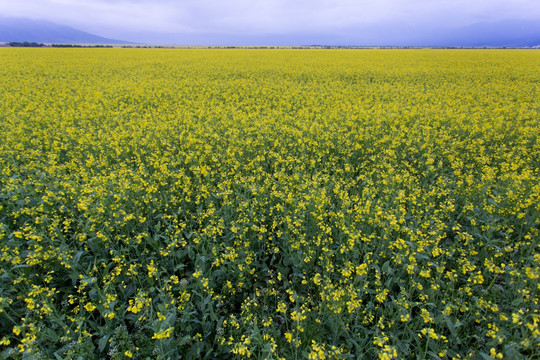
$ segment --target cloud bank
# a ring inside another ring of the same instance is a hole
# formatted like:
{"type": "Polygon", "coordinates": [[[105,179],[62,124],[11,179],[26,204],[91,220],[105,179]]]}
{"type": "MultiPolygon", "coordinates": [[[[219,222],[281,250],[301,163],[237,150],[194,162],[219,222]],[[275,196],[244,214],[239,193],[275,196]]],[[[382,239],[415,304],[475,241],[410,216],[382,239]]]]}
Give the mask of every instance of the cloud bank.
{"type": "Polygon", "coordinates": [[[178,1],[164,0],[0,0],[0,15],[43,19],[70,26],[102,36],[142,42],[169,43],[180,37],[185,40],[200,41],[244,37],[285,39],[292,34],[314,38],[336,37],[347,38],[352,31],[360,32],[366,27],[383,29],[388,32],[402,32],[412,28],[433,29],[448,29],[470,25],[479,22],[494,22],[507,19],[540,20],[540,1],[534,0],[388,0],[375,1],[359,0],[288,0],[184,0],[178,1]]]}

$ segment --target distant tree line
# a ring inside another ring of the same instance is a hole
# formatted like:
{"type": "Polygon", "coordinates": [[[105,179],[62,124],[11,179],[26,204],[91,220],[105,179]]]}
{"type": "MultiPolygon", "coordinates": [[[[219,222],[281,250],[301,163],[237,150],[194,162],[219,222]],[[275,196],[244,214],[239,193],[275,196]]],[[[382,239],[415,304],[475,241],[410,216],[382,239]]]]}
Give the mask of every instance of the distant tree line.
{"type": "Polygon", "coordinates": [[[46,47],[50,46],[51,47],[74,48],[111,48],[114,46],[110,45],[90,45],[68,44],[56,44],[46,45],[42,43],[32,42],[28,42],[24,41],[26,42],[11,42],[7,43],[9,46],[14,47],[46,47]]]}
{"type": "Polygon", "coordinates": [[[45,46],[44,44],[35,42],[28,42],[24,41],[26,42],[9,42],[8,45],[12,47],[41,47],[45,46]]]}
{"type": "Polygon", "coordinates": [[[51,47],[73,48],[111,48],[114,46],[110,45],[89,45],[69,44],[51,44],[51,47]]]}

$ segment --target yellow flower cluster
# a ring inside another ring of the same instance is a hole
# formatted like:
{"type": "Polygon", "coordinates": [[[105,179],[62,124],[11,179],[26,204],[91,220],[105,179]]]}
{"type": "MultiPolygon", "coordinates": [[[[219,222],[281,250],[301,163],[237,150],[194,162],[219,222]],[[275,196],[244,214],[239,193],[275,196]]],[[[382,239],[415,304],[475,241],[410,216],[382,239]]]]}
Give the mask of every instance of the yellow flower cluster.
{"type": "Polygon", "coordinates": [[[134,299],[130,299],[129,301],[129,305],[126,310],[135,314],[139,313],[143,308],[148,306],[150,304],[151,300],[145,293],[142,293],[134,299]]]}
{"type": "Polygon", "coordinates": [[[172,327],[168,328],[153,334],[152,339],[165,339],[170,337],[174,329],[175,328],[172,327]]]}

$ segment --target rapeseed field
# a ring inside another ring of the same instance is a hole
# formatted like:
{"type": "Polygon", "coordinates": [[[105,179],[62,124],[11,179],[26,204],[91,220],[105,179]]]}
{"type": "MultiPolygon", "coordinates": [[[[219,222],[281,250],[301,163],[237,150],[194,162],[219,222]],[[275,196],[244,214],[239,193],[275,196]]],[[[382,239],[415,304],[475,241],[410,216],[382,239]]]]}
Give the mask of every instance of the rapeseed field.
{"type": "Polygon", "coordinates": [[[0,359],[538,359],[540,355],[540,52],[530,50],[231,50],[127,49],[0,49],[0,359]]]}

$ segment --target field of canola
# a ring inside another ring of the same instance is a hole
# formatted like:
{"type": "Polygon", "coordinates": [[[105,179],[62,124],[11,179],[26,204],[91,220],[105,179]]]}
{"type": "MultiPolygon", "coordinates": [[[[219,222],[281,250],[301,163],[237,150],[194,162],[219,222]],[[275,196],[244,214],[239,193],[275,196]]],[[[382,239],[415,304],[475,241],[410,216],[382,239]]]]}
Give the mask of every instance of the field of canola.
{"type": "Polygon", "coordinates": [[[0,359],[538,359],[540,355],[540,52],[500,50],[194,50],[120,49],[0,49],[0,359]]]}

